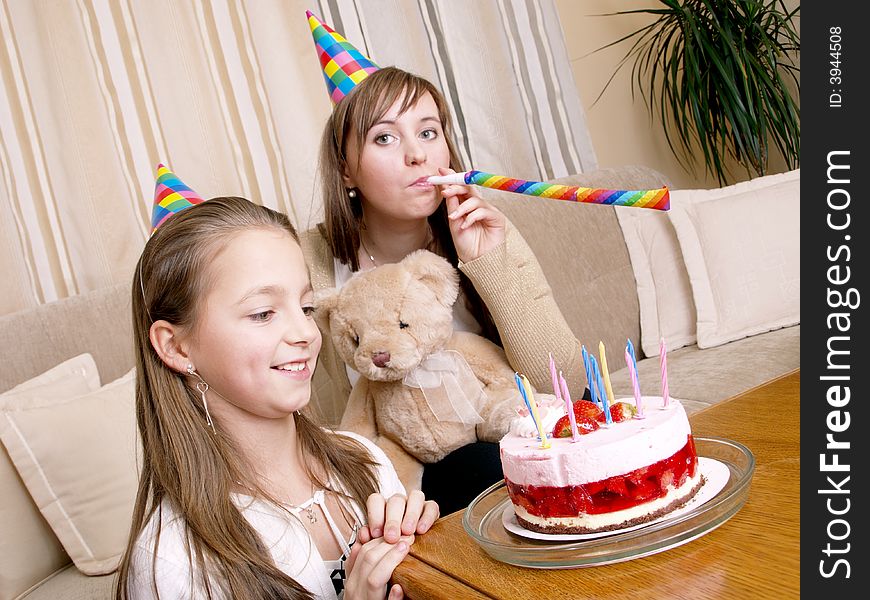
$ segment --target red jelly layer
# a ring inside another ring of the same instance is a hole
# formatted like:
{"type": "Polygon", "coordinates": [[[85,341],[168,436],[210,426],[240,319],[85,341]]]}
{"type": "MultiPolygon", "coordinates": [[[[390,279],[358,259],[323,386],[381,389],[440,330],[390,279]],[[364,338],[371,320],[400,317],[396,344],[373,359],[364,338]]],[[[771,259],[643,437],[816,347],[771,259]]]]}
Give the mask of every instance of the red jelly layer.
{"type": "Polygon", "coordinates": [[[681,486],[688,477],[694,477],[698,462],[693,439],[690,435],[685,446],[671,457],[622,475],[591,483],[562,487],[519,485],[506,479],[507,490],[513,503],[523,507],[528,513],[542,518],[561,517],[575,517],[581,514],[599,514],[613,512],[636,506],[666,495],[668,488],[681,486]]]}

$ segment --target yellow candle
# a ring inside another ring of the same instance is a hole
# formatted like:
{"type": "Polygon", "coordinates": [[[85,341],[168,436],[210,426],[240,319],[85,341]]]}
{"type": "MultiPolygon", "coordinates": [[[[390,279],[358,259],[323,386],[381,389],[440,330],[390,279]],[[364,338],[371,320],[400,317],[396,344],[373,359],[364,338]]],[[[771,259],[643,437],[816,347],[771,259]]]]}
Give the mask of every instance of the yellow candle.
{"type": "Polygon", "coordinates": [[[541,448],[546,449],[552,447],[544,431],[542,422],[537,411],[537,404],[535,399],[529,382],[524,375],[520,375],[529,403],[535,421],[538,429],[541,440],[541,448]]]}
{"type": "Polygon", "coordinates": [[[602,374],[608,399],[608,405],[613,406],[615,401],[608,370],[606,359],[605,348],[603,342],[599,342],[599,352],[602,374]]]}

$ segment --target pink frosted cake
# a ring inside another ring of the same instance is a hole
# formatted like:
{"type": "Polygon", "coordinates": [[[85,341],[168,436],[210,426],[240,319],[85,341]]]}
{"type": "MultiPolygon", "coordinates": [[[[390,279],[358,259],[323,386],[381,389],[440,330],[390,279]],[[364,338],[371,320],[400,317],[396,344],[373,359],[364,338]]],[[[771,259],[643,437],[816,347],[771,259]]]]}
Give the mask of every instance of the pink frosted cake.
{"type": "Polygon", "coordinates": [[[524,415],[513,420],[510,431],[500,442],[501,461],[508,491],[518,521],[525,529],[545,533],[589,533],[615,530],[647,522],[670,512],[683,505],[697,493],[703,482],[688,419],[680,402],[672,399],[665,409],[660,397],[643,397],[645,419],[632,418],[633,403],[621,402],[613,407],[611,413],[625,419],[606,426],[603,413],[591,402],[577,401],[574,405],[579,430],[586,432],[575,442],[565,430],[567,419],[564,406],[542,404],[538,409],[544,431],[554,433],[548,449],[542,448],[533,419],[524,415]],[[589,409],[599,411],[597,417],[588,414],[589,409]]]}

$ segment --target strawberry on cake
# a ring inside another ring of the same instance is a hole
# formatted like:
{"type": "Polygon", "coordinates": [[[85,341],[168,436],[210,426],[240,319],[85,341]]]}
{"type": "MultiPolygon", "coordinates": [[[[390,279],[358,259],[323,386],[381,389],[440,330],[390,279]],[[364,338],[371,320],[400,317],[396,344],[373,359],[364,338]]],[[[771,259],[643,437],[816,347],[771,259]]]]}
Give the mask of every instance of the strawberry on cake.
{"type": "Polygon", "coordinates": [[[552,432],[549,448],[542,448],[532,417],[522,415],[512,421],[510,431],[500,442],[501,460],[507,488],[519,525],[532,531],[555,534],[574,534],[610,531],[648,522],[670,512],[683,505],[697,493],[703,483],[689,423],[684,409],[679,401],[671,399],[666,407],[661,397],[643,397],[645,418],[637,419],[635,405],[621,401],[610,407],[612,424],[608,425],[603,411],[594,403],[583,400],[573,403],[579,437],[573,441],[569,420],[562,405],[561,418],[555,419],[555,407],[549,407],[545,431],[552,432]]]}

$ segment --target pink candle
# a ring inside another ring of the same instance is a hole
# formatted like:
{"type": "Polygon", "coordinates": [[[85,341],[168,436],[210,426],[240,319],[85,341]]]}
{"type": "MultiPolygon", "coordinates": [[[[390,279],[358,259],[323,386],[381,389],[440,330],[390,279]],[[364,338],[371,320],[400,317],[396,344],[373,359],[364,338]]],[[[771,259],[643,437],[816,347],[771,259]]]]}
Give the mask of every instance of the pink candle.
{"type": "Polygon", "coordinates": [[[579,434],[576,422],[576,417],[573,409],[573,405],[566,381],[560,371],[559,376],[559,380],[562,392],[562,395],[566,402],[566,406],[572,433],[572,441],[575,442],[578,440],[579,434]]]}
{"type": "Polygon", "coordinates": [[[668,408],[669,404],[669,394],[667,374],[666,346],[664,337],[662,337],[660,343],[660,357],[661,379],[662,388],[663,406],[668,408]]]}
{"type": "Polygon", "coordinates": [[[626,348],[625,355],[626,362],[630,373],[633,389],[637,411],[635,418],[641,419],[645,418],[639,384],[638,376],[631,355],[626,348]]]}
{"type": "Polygon", "coordinates": [[[561,400],[562,398],[555,365],[552,355],[552,353],[548,353],[549,355],[549,365],[554,393],[557,398],[561,400]]]}

